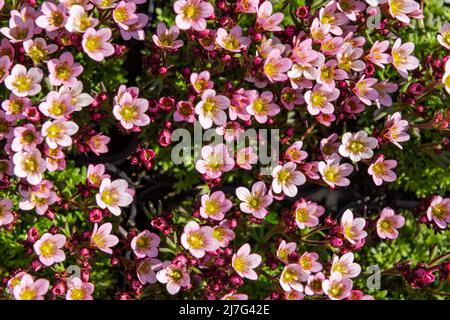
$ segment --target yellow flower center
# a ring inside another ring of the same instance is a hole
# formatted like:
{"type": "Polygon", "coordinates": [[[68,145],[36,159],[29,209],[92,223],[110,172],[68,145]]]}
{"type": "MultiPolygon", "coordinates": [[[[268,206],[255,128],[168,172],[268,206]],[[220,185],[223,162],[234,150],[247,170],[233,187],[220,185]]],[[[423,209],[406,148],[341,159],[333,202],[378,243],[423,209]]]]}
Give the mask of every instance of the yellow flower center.
{"type": "Polygon", "coordinates": [[[291,178],[291,174],[290,171],[286,170],[287,169],[282,169],[278,174],[277,178],[280,183],[284,183],[288,182],[291,178]]]}
{"type": "Polygon", "coordinates": [[[225,236],[225,232],[223,228],[222,227],[218,227],[213,230],[213,237],[220,241],[223,240],[224,236],[225,236]]]}
{"type": "Polygon", "coordinates": [[[324,174],[323,174],[327,181],[334,182],[336,182],[338,177],[338,172],[339,174],[338,168],[334,167],[328,167],[324,170],[324,174]]]}
{"type": "Polygon", "coordinates": [[[343,290],[343,285],[342,283],[338,283],[338,284],[333,285],[330,290],[330,295],[336,297],[340,296],[343,290]]]}
{"type": "Polygon", "coordinates": [[[94,245],[98,247],[104,247],[106,243],[105,239],[99,234],[95,234],[92,238],[91,240],[94,245]]]}
{"type": "Polygon", "coordinates": [[[128,15],[125,7],[120,7],[120,8],[115,9],[113,14],[115,19],[119,22],[124,22],[128,20],[128,15]]]}
{"type": "Polygon", "coordinates": [[[305,256],[301,259],[300,264],[301,265],[303,269],[308,270],[312,267],[312,262],[310,257],[309,256],[305,256]]]}
{"type": "Polygon", "coordinates": [[[272,62],[269,62],[265,64],[264,69],[265,73],[270,77],[274,76],[277,73],[278,69],[277,64],[272,62]]]}
{"type": "Polygon", "coordinates": [[[220,208],[220,204],[218,201],[212,200],[207,200],[205,203],[205,213],[208,215],[212,215],[218,212],[220,208]]]}
{"type": "Polygon", "coordinates": [[[384,219],[380,224],[381,231],[382,230],[384,231],[387,232],[391,231],[392,227],[392,225],[389,219],[384,219]]]}
{"type": "Polygon", "coordinates": [[[56,102],[53,102],[48,111],[49,111],[49,113],[55,116],[60,116],[64,115],[67,109],[67,107],[65,104],[58,101],[54,101],[56,102]]]}
{"type": "Polygon", "coordinates": [[[53,124],[49,126],[47,130],[47,136],[52,139],[53,139],[57,138],[60,134],[61,133],[61,129],[57,124],[53,124]]]}
{"type": "Polygon", "coordinates": [[[376,175],[385,175],[387,170],[386,171],[386,166],[382,163],[377,163],[373,165],[373,171],[375,174],[376,175]]]}
{"type": "Polygon", "coordinates": [[[72,73],[71,69],[69,67],[66,63],[64,63],[57,66],[55,71],[58,78],[64,80],[68,80],[70,77],[72,73]]]}
{"type": "Polygon", "coordinates": [[[23,300],[34,300],[37,296],[37,295],[36,291],[30,288],[27,288],[23,289],[20,295],[20,299],[23,300]]]}
{"type": "Polygon", "coordinates": [[[300,222],[304,222],[308,221],[309,217],[309,216],[307,208],[300,208],[296,210],[296,220],[300,222]]]}
{"type": "Polygon", "coordinates": [[[204,244],[204,240],[201,234],[197,232],[194,232],[189,235],[188,234],[187,240],[188,244],[194,249],[198,249],[202,247],[204,244]]]}
{"type": "Polygon", "coordinates": [[[261,205],[261,201],[259,195],[251,195],[248,200],[247,202],[248,206],[252,209],[259,209],[261,205]]]}
{"type": "Polygon", "coordinates": [[[246,270],[246,266],[245,259],[243,257],[238,256],[235,260],[234,265],[235,270],[237,270],[239,272],[243,272],[246,270]]]}
{"type": "Polygon", "coordinates": [[[31,89],[32,79],[30,78],[26,75],[24,74],[20,74],[22,75],[18,75],[13,84],[17,91],[21,92],[25,92],[30,90],[31,89]]]}
{"type": "Polygon", "coordinates": [[[445,207],[439,204],[435,206],[434,206],[432,210],[433,215],[438,218],[441,219],[445,219],[447,213],[445,207]]]}
{"type": "Polygon", "coordinates": [[[217,108],[216,103],[214,98],[210,97],[206,99],[203,105],[203,109],[205,113],[211,113],[215,112],[217,108]]]}
{"type": "Polygon", "coordinates": [[[85,46],[89,51],[96,51],[100,50],[101,46],[101,38],[98,36],[91,35],[93,36],[89,36],[86,41],[85,46]]]}
{"type": "Polygon", "coordinates": [[[31,47],[28,54],[30,57],[36,64],[43,60],[47,55],[48,54],[47,50],[36,44],[31,47]]]}
{"type": "Polygon", "coordinates": [[[183,275],[182,271],[178,269],[174,268],[170,270],[169,274],[168,274],[171,279],[175,281],[178,281],[182,279],[183,275]]]}
{"type": "Polygon", "coordinates": [[[349,142],[348,146],[348,150],[353,153],[358,153],[362,152],[365,148],[365,144],[358,140],[353,140],[349,142]]]}
{"type": "Polygon", "coordinates": [[[151,242],[149,238],[145,237],[142,236],[137,239],[136,244],[137,248],[142,249],[146,249],[150,246],[151,242]]]}
{"type": "Polygon", "coordinates": [[[71,296],[70,294],[72,300],[83,300],[85,295],[83,289],[79,288],[74,288],[76,289],[72,289],[71,294],[71,296]]]}
{"type": "Polygon", "coordinates": [[[125,121],[130,122],[136,119],[138,113],[135,107],[131,104],[125,104],[120,111],[120,114],[125,121]]]}
{"type": "Polygon", "coordinates": [[[104,203],[108,205],[114,205],[117,203],[119,196],[117,193],[110,190],[104,190],[102,194],[101,193],[101,198],[104,203]]]}
{"type": "Polygon", "coordinates": [[[284,282],[289,283],[293,282],[298,280],[298,276],[296,272],[288,268],[288,270],[287,268],[283,274],[283,278],[284,282]]]}
{"type": "Polygon", "coordinates": [[[197,16],[199,12],[198,7],[192,4],[189,4],[184,7],[183,12],[184,16],[191,19],[195,19],[197,16]]]}
{"type": "Polygon", "coordinates": [[[223,41],[226,49],[233,50],[238,50],[240,46],[239,40],[234,36],[232,35],[228,35],[223,41]]]}
{"type": "Polygon", "coordinates": [[[22,165],[23,163],[23,168],[28,172],[36,172],[38,168],[38,163],[36,158],[32,157],[28,157],[24,159],[22,165]]]}
{"type": "Polygon", "coordinates": [[[57,27],[61,25],[63,23],[64,19],[64,17],[62,13],[58,12],[52,12],[51,17],[49,19],[50,24],[57,27]]]}
{"type": "Polygon", "coordinates": [[[253,103],[253,108],[256,114],[260,114],[266,112],[267,106],[261,98],[257,98],[253,103]]]}
{"type": "Polygon", "coordinates": [[[311,98],[312,106],[315,107],[319,107],[323,106],[326,101],[326,97],[325,96],[322,92],[318,91],[316,91],[311,94],[311,98]]]}
{"type": "Polygon", "coordinates": [[[54,253],[56,249],[56,247],[53,241],[49,240],[45,240],[41,245],[39,249],[40,249],[40,252],[43,257],[51,257],[54,253]]]}

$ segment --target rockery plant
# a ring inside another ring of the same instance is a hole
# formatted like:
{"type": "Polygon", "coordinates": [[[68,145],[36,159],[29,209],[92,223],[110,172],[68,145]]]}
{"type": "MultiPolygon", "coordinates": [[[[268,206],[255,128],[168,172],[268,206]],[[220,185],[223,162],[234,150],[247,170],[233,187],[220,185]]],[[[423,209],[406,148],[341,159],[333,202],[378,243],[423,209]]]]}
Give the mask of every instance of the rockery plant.
{"type": "Polygon", "coordinates": [[[450,9],[440,0],[271,0],[186,0],[168,1],[124,0],[0,0],[0,143],[0,298],[21,300],[157,299],[348,299],[443,299],[450,295],[450,201],[449,115],[450,73],[450,9]]]}

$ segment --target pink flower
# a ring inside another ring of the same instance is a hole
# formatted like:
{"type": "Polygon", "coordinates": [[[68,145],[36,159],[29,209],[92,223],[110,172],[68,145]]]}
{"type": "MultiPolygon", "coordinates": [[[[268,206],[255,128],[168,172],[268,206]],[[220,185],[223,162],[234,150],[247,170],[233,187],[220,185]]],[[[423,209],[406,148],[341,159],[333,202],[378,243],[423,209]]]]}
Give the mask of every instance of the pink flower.
{"type": "Polygon", "coordinates": [[[308,278],[307,283],[304,290],[305,294],[309,295],[310,296],[323,294],[322,286],[322,282],[325,280],[325,276],[322,272],[318,272],[318,273],[314,275],[310,275],[308,278]]]}
{"type": "Polygon", "coordinates": [[[362,291],[358,290],[351,290],[349,297],[346,298],[346,300],[374,300],[374,297],[370,295],[364,295],[364,293],[362,291]]]}
{"type": "Polygon", "coordinates": [[[44,296],[48,291],[50,285],[48,280],[44,279],[39,279],[35,281],[34,280],[31,275],[25,273],[18,284],[14,286],[14,290],[13,291],[15,300],[44,300],[44,296]]]}
{"type": "Polygon", "coordinates": [[[236,165],[240,168],[244,169],[245,170],[250,170],[252,169],[252,165],[256,164],[258,160],[258,156],[257,155],[254,151],[252,147],[246,147],[248,148],[243,148],[239,150],[236,154],[236,165]]]}
{"type": "Polygon", "coordinates": [[[10,75],[5,79],[5,86],[10,90],[18,97],[33,96],[37,94],[41,91],[41,87],[40,83],[43,77],[43,73],[41,69],[32,67],[28,71],[22,64],[16,64],[11,71],[10,75]]]}
{"type": "Polygon", "coordinates": [[[22,126],[16,127],[13,131],[14,137],[12,141],[11,146],[12,151],[16,152],[23,151],[31,151],[35,149],[37,145],[39,145],[43,140],[41,135],[36,129],[34,125],[30,123],[27,123],[22,126]]]}
{"type": "Polygon", "coordinates": [[[90,245],[97,248],[102,251],[108,254],[112,254],[112,250],[111,247],[114,247],[119,241],[117,236],[111,234],[112,227],[112,223],[108,223],[102,224],[99,228],[97,223],[95,223],[92,233],[90,241],[90,245]]]}
{"type": "Polygon", "coordinates": [[[93,153],[97,155],[108,152],[108,148],[107,146],[111,139],[109,137],[100,133],[90,137],[87,143],[90,149],[93,153]]]}
{"type": "Polygon", "coordinates": [[[236,194],[239,200],[241,200],[240,207],[240,211],[251,214],[256,218],[260,219],[264,219],[268,212],[267,207],[272,203],[273,199],[271,195],[267,194],[267,188],[264,182],[259,181],[252,185],[252,191],[250,192],[247,188],[243,187],[238,187],[236,190],[236,194]]]}
{"type": "Polygon", "coordinates": [[[71,121],[65,121],[63,118],[58,120],[50,121],[45,122],[42,127],[41,132],[42,136],[46,138],[46,142],[50,148],[56,149],[59,146],[63,147],[67,147],[72,144],[72,140],[71,136],[75,134],[78,130],[78,126],[75,122],[71,121]]]}
{"type": "Polygon", "coordinates": [[[208,218],[214,220],[220,221],[224,219],[225,213],[229,211],[233,205],[230,200],[226,199],[225,194],[221,191],[216,191],[209,196],[205,194],[201,197],[201,201],[200,214],[203,218],[208,219],[208,218]]]}
{"type": "Polygon", "coordinates": [[[266,31],[280,31],[283,29],[279,25],[282,21],[284,17],[284,14],[280,12],[273,14],[273,7],[271,1],[265,1],[258,7],[257,12],[257,23],[259,27],[266,31]]]}
{"type": "MultiPolygon", "coordinates": [[[[347,47],[343,45],[345,44],[344,38],[340,37],[333,37],[329,35],[325,37],[325,39],[321,42],[321,46],[320,49],[323,54],[329,56],[336,56],[343,53],[347,47]]],[[[341,68],[345,71],[348,71],[343,68],[341,68]]],[[[341,60],[339,64],[342,64],[341,60]]]]}
{"type": "Polygon", "coordinates": [[[353,214],[351,210],[347,209],[344,213],[341,219],[341,229],[344,236],[351,244],[355,244],[357,241],[367,237],[367,233],[364,229],[366,222],[364,218],[353,218],[353,214]]]}
{"type": "Polygon", "coordinates": [[[111,213],[117,216],[121,215],[121,211],[120,207],[124,207],[129,205],[133,200],[133,196],[131,191],[128,187],[128,183],[123,179],[119,179],[112,181],[108,178],[102,180],[99,190],[99,193],[96,194],[96,202],[99,207],[103,209],[107,208],[111,213]]]}
{"type": "Polygon", "coordinates": [[[235,237],[235,234],[231,227],[231,225],[230,221],[226,220],[222,220],[219,224],[213,227],[213,231],[212,236],[218,241],[221,248],[226,248],[229,244],[235,237]]]}
{"type": "Polygon", "coordinates": [[[93,300],[92,293],[93,295],[94,290],[94,286],[92,283],[88,282],[83,282],[80,278],[76,277],[67,280],[67,287],[66,300],[93,300]]]}
{"type": "Polygon", "coordinates": [[[391,57],[389,54],[385,53],[389,48],[389,43],[388,39],[383,41],[375,41],[370,50],[369,54],[366,55],[366,59],[371,62],[384,69],[384,65],[390,63],[391,63],[391,57]]]}
{"type": "Polygon", "coordinates": [[[415,12],[420,10],[420,5],[416,2],[413,0],[388,0],[389,7],[389,11],[392,17],[393,17],[402,22],[406,24],[410,24],[410,19],[408,16],[408,14],[412,15],[415,12]]]}
{"type": "Polygon", "coordinates": [[[122,38],[126,41],[130,40],[131,38],[135,39],[139,41],[143,41],[145,38],[145,34],[144,29],[147,24],[148,24],[149,18],[146,14],[141,13],[137,13],[138,21],[131,25],[129,25],[127,29],[119,28],[122,38]]]}
{"type": "Polygon", "coordinates": [[[339,152],[342,156],[350,158],[353,162],[357,162],[363,159],[369,159],[374,155],[372,150],[378,146],[378,140],[372,137],[368,137],[368,134],[364,131],[360,131],[356,133],[352,133],[348,132],[343,135],[342,139],[342,143],[339,148],[339,152]]]}
{"type": "Polygon", "coordinates": [[[274,178],[272,182],[272,188],[274,192],[278,194],[282,192],[286,195],[290,197],[294,197],[297,193],[297,187],[305,183],[306,179],[304,175],[300,171],[296,171],[297,167],[294,162],[289,162],[283,165],[279,165],[274,168],[272,172],[272,177],[274,178]]]}
{"type": "Polygon", "coordinates": [[[23,190],[19,188],[20,193],[22,197],[19,203],[19,209],[28,211],[31,210],[35,210],[36,214],[40,215],[44,215],[47,211],[50,205],[54,204],[57,200],[57,194],[52,190],[53,186],[53,183],[47,180],[42,180],[40,183],[28,189],[23,190]]]}
{"type": "Polygon", "coordinates": [[[37,26],[44,29],[49,32],[52,32],[64,27],[66,23],[67,19],[67,9],[65,5],[61,3],[57,5],[53,3],[46,1],[41,6],[41,10],[42,15],[36,18],[35,22],[37,26]]]}
{"type": "Polygon", "coordinates": [[[14,169],[14,173],[17,177],[22,178],[26,178],[27,182],[32,185],[36,185],[40,183],[42,179],[42,174],[46,169],[46,162],[42,159],[40,151],[36,149],[28,152],[26,151],[22,151],[15,153],[13,157],[14,169]]]}
{"type": "Polygon", "coordinates": [[[80,75],[83,71],[83,67],[79,64],[74,62],[73,55],[69,52],[65,52],[57,59],[52,59],[46,63],[49,71],[49,79],[51,84],[55,86],[65,85],[71,87],[75,86],[77,83],[76,77],[80,75]]]}
{"type": "Polygon", "coordinates": [[[354,96],[351,96],[344,101],[344,106],[343,108],[345,112],[352,114],[357,114],[362,112],[365,110],[365,106],[358,97],[354,96]]]}
{"type": "Polygon", "coordinates": [[[236,7],[236,12],[245,13],[256,13],[258,8],[259,2],[259,0],[237,0],[236,7]]]}
{"type": "Polygon", "coordinates": [[[388,207],[387,207],[382,210],[379,218],[376,223],[376,227],[378,236],[382,239],[388,239],[393,240],[397,238],[399,234],[398,229],[404,226],[405,222],[405,218],[400,215],[396,215],[394,210],[388,207]]]}
{"type": "Polygon", "coordinates": [[[169,294],[173,295],[177,294],[182,287],[187,287],[190,283],[190,277],[188,273],[185,268],[180,268],[174,265],[169,261],[167,261],[162,264],[162,270],[158,271],[156,276],[157,280],[161,283],[166,284],[166,288],[169,294]]]}
{"type": "Polygon", "coordinates": [[[384,156],[380,156],[375,162],[370,165],[368,169],[368,173],[373,176],[374,183],[378,186],[382,185],[384,181],[388,182],[392,182],[396,180],[397,176],[393,170],[397,165],[397,160],[384,160],[384,156]]]}
{"type": "Polygon", "coordinates": [[[151,37],[156,46],[163,49],[170,49],[172,50],[177,49],[183,46],[183,40],[177,40],[179,33],[179,29],[175,26],[171,26],[168,30],[164,23],[159,23],[157,26],[157,30],[156,34],[151,37]]]}
{"type": "Polygon", "coordinates": [[[194,123],[196,119],[195,115],[195,111],[190,101],[179,101],[176,106],[176,110],[174,113],[173,117],[175,122],[180,122],[185,121],[189,123],[194,123]]]}
{"type": "Polygon", "coordinates": [[[102,28],[97,31],[93,28],[89,28],[83,35],[82,46],[87,55],[91,58],[96,61],[102,61],[106,57],[113,55],[115,51],[113,45],[108,42],[111,38],[112,34],[111,30],[107,28],[102,28]]]}
{"type": "Polygon", "coordinates": [[[408,121],[401,118],[401,113],[396,111],[393,115],[388,115],[383,136],[386,139],[395,145],[402,150],[402,146],[398,143],[401,142],[407,141],[411,138],[407,132],[409,126],[408,121]]]}
{"type": "Polygon", "coordinates": [[[408,74],[408,70],[412,70],[416,69],[419,65],[419,61],[415,56],[410,55],[414,50],[414,43],[410,42],[405,43],[401,44],[402,40],[398,37],[392,48],[391,54],[392,58],[392,63],[402,77],[407,78],[408,74]]]}
{"type": "Polygon", "coordinates": [[[336,186],[348,186],[350,183],[349,179],[345,178],[353,172],[353,166],[350,164],[340,164],[340,158],[338,154],[334,153],[324,162],[324,161],[319,162],[318,167],[319,171],[322,176],[322,178],[329,186],[333,188],[336,186]]]}
{"type": "Polygon", "coordinates": [[[161,269],[162,265],[161,261],[157,259],[153,258],[145,258],[143,261],[138,264],[137,269],[137,276],[140,282],[145,285],[146,284],[153,284],[157,282],[156,273],[157,271],[161,269]]]}
{"type": "Polygon", "coordinates": [[[315,273],[321,271],[323,267],[321,263],[317,261],[319,259],[319,255],[315,252],[304,252],[300,258],[299,258],[298,262],[303,271],[308,274],[315,273]]]}
{"type": "Polygon", "coordinates": [[[60,249],[63,248],[66,242],[66,236],[58,234],[53,235],[49,233],[45,233],[39,240],[35,242],[33,246],[34,250],[39,257],[40,262],[46,266],[50,266],[57,263],[64,261],[66,257],[64,251],[60,249]]]}
{"type": "Polygon", "coordinates": [[[330,25],[330,32],[336,35],[342,35],[342,29],[339,27],[348,23],[348,19],[346,15],[342,13],[336,11],[337,7],[337,3],[331,0],[326,6],[320,9],[319,14],[320,23],[323,25],[330,25]]]}
{"type": "Polygon", "coordinates": [[[116,119],[119,120],[122,127],[129,130],[136,126],[140,127],[148,125],[150,123],[150,119],[146,112],[148,109],[148,100],[141,98],[133,98],[131,94],[126,91],[121,97],[118,103],[114,105],[113,112],[116,119]]]}
{"type": "Polygon", "coordinates": [[[282,58],[280,49],[273,49],[270,53],[265,61],[263,69],[264,69],[264,75],[268,78],[270,82],[283,81],[287,80],[288,78],[286,74],[290,69],[292,65],[292,61],[287,58],[282,58]]]}
{"type": "Polygon", "coordinates": [[[336,141],[338,140],[338,136],[335,132],[329,136],[330,137],[325,138],[320,141],[320,148],[322,155],[324,159],[328,159],[331,155],[337,152],[340,145],[340,143],[336,141]]]}
{"type": "Polygon", "coordinates": [[[35,26],[34,19],[25,19],[16,11],[17,14],[13,14],[15,10],[11,11],[11,17],[9,21],[9,27],[4,27],[0,28],[0,32],[6,37],[13,43],[16,43],[28,40],[32,38],[35,32],[35,26]]]}
{"type": "Polygon", "coordinates": [[[353,93],[365,104],[371,106],[373,100],[374,102],[378,97],[378,92],[374,87],[378,81],[374,78],[367,78],[366,80],[364,74],[355,84],[353,88],[352,89],[353,93]]]}
{"type": "Polygon", "coordinates": [[[92,18],[83,6],[76,4],[71,6],[69,11],[69,15],[66,25],[65,23],[65,28],[71,33],[75,32],[84,33],[87,29],[96,27],[99,22],[97,18],[92,18]]]}
{"type": "Polygon", "coordinates": [[[306,92],[304,96],[307,107],[308,112],[312,115],[318,115],[319,113],[330,114],[334,113],[334,107],[331,102],[337,99],[340,93],[338,89],[334,88],[329,90],[321,85],[316,84],[313,89],[306,92]]]}
{"type": "Polygon", "coordinates": [[[317,83],[321,84],[324,89],[328,90],[332,90],[335,86],[335,80],[343,80],[347,78],[347,74],[345,71],[338,68],[338,62],[335,60],[328,60],[324,65],[319,68],[319,75],[316,79],[317,83]]]}
{"type": "Polygon", "coordinates": [[[14,221],[14,216],[11,211],[13,204],[11,200],[9,199],[0,199],[0,227],[5,226],[9,224],[14,221]]]}
{"type": "Polygon", "coordinates": [[[313,227],[319,225],[319,217],[323,215],[325,211],[325,208],[321,206],[314,202],[308,201],[299,201],[294,207],[294,214],[297,225],[300,229],[304,229],[306,227],[313,227]]]}
{"type": "Polygon", "coordinates": [[[388,107],[392,106],[392,99],[389,93],[393,93],[397,91],[398,90],[398,86],[397,84],[388,82],[388,80],[384,80],[386,81],[379,82],[372,87],[378,92],[378,97],[376,100],[378,107],[381,105],[388,107]]]}
{"type": "Polygon", "coordinates": [[[9,75],[9,70],[12,65],[12,63],[9,57],[7,56],[2,56],[0,59],[0,83],[2,83],[9,75]]]}
{"type": "Polygon", "coordinates": [[[70,94],[61,94],[55,91],[50,91],[45,100],[39,106],[39,110],[46,116],[55,119],[65,120],[71,113],[75,111],[75,107],[72,104],[72,98],[70,94]]]}
{"type": "Polygon", "coordinates": [[[216,43],[222,48],[232,52],[239,52],[246,48],[250,45],[251,41],[249,37],[242,36],[242,27],[236,26],[231,29],[229,33],[224,29],[220,27],[217,31],[216,38],[216,43]]]}
{"type": "Polygon", "coordinates": [[[177,27],[183,30],[187,30],[191,28],[196,31],[200,32],[205,30],[207,26],[206,19],[214,15],[214,7],[210,3],[200,0],[177,0],[174,4],[174,10],[177,15],[175,20],[177,27]]]}
{"type": "Polygon", "coordinates": [[[298,105],[302,104],[305,102],[302,94],[300,89],[295,89],[291,87],[286,87],[282,89],[280,99],[284,107],[288,110],[293,110],[297,104],[298,105]]]}
{"type": "Polygon", "coordinates": [[[151,258],[158,256],[158,247],[160,243],[160,239],[159,236],[147,230],[144,230],[132,239],[130,245],[134,252],[137,258],[143,258],[147,257],[151,258]]]}
{"type": "Polygon", "coordinates": [[[105,166],[102,164],[92,165],[94,164],[89,164],[86,176],[88,184],[94,187],[100,187],[102,180],[106,178],[110,178],[109,174],[105,174],[105,170],[106,170],[105,166]]]}
{"type": "Polygon", "coordinates": [[[13,94],[11,94],[8,99],[2,102],[2,107],[5,112],[1,113],[3,118],[8,121],[13,121],[25,118],[24,111],[29,107],[31,107],[32,103],[30,99],[26,98],[20,98],[13,94]]]}
{"type": "Polygon", "coordinates": [[[219,247],[219,242],[212,236],[213,230],[210,226],[201,226],[194,221],[190,221],[184,228],[184,231],[181,237],[181,242],[184,248],[189,250],[192,255],[197,258],[201,258],[204,257],[205,253],[217,250],[219,247]]]}
{"type": "Polygon", "coordinates": [[[357,71],[362,71],[366,68],[366,64],[362,61],[358,59],[364,54],[364,50],[358,47],[354,47],[348,43],[344,43],[342,52],[337,53],[336,57],[338,61],[338,67],[346,72],[357,71]]]}
{"type": "Polygon", "coordinates": [[[335,272],[331,274],[330,278],[323,281],[322,284],[322,288],[325,294],[332,300],[341,300],[347,298],[350,294],[350,290],[352,289],[353,283],[351,279],[342,277],[342,276],[339,272],[335,272]]]}
{"type": "Polygon", "coordinates": [[[223,110],[227,109],[230,105],[230,100],[226,97],[222,95],[216,95],[216,91],[212,89],[208,89],[203,92],[202,97],[202,101],[198,102],[195,108],[195,112],[199,115],[199,120],[201,124],[204,129],[208,129],[212,127],[213,123],[218,126],[225,125],[227,117],[225,112],[223,110]]]}
{"type": "Polygon", "coordinates": [[[62,170],[65,168],[66,164],[65,156],[62,150],[62,147],[53,148],[49,148],[47,144],[44,147],[44,152],[47,157],[46,156],[47,169],[48,171],[53,172],[58,170],[62,170]]]}
{"type": "Polygon", "coordinates": [[[250,255],[251,249],[250,245],[247,243],[242,245],[238,251],[233,255],[232,260],[232,265],[233,269],[237,272],[240,277],[246,278],[250,280],[257,280],[258,276],[253,269],[257,267],[261,264],[262,259],[260,255],[254,253],[250,255]]]}
{"type": "Polygon", "coordinates": [[[120,1],[113,11],[113,16],[112,14],[113,19],[121,29],[127,30],[128,29],[130,25],[132,25],[137,22],[138,18],[136,12],[135,14],[136,8],[136,4],[132,2],[122,1],[120,1]]]}
{"type": "Polygon", "coordinates": [[[45,60],[49,54],[54,53],[59,47],[55,44],[47,44],[45,39],[41,38],[37,38],[31,39],[23,42],[23,47],[28,56],[32,59],[34,64],[36,65],[45,60]]]}
{"type": "Polygon", "coordinates": [[[249,114],[254,116],[256,120],[260,123],[266,123],[269,118],[274,116],[280,112],[280,107],[276,104],[272,102],[274,97],[272,92],[268,91],[264,91],[260,96],[256,91],[255,93],[246,109],[249,114]]]}
{"type": "Polygon", "coordinates": [[[198,171],[202,174],[206,174],[209,178],[213,179],[217,178],[221,176],[223,172],[227,172],[233,169],[234,165],[234,158],[230,157],[227,149],[224,144],[219,144],[214,147],[210,145],[203,147],[201,152],[202,160],[198,160],[195,166],[197,171],[198,171]]]}
{"type": "Polygon", "coordinates": [[[282,240],[277,250],[276,256],[278,260],[282,261],[283,263],[288,264],[289,262],[289,255],[296,251],[297,246],[295,242],[291,242],[287,243],[286,242],[285,240],[282,240]]]}
{"type": "Polygon", "coordinates": [[[71,97],[71,105],[75,106],[75,111],[81,111],[83,107],[89,106],[93,101],[94,99],[89,94],[85,93],[83,93],[83,85],[81,81],[76,81],[78,82],[74,86],[70,87],[66,86],[61,86],[59,89],[59,94],[63,94],[68,93],[71,97]]]}
{"type": "Polygon", "coordinates": [[[303,271],[300,265],[295,263],[293,263],[285,266],[281,274],[280,279],[280,285],[284,291],[288,292],[294,290],[302,293],[304,288],[302,283],[308,280],[309,274],[303,271]]]}
{"type": "Polygon", "coordinates": [[[203,71],[199,74],[194,72],[190,75],[190,81],[194,89],[197,93],[202,93],[208,89],[212,89],[214,87],[214,83],[210,80],[210,73],[207,71],[203,71]]]}
{"type": "Polygon", "coordinates": [[[333,256],[331,271],[330,270],[331,273],[338,272],[340,273],[342,277],[352,278],[356,277],[360,274],[361,270],[361,266],[358,264],[353,262],[354,258],[354,254],[352,252],[348,252],[340,257],[340,258],[336,255],[333,256]]]}
{"type": "Polygon", "coordinates": [[[239,122],[231,121],[226,123],[225,124],[225,125],[216,128],[216,133],[224,137],[225,141],[228,142],[234,141],[238,141],[239,138],[245,131],[242,127],[239,122]]]}
{"type": "Polygon", "coordinates": [[[448,50],[450,50],[450,23],[446,22],[442,25],[442,26],[438,35],[437,34],[437,38],[438,42],[448,50]]]}
{"type": "Polygon", "coordinates": [[[440,196],[434,196],[427,210],[427,217],[429,221],[434,221],[439,228],[444,229],[446,228],[448,223],[450,223],[450,198],[443,198],[440,196]]]}
{"type": "Polygon", "coordinates": [[[301,150],[301,149],[303,145],[303,141],[300,140],[295,142],[290,146],[288,148],[286,151],[285,158],[289,160],[290,161],[297,163],[301,163],[307,158],[308,154],[306,151],[301,150]]]}

